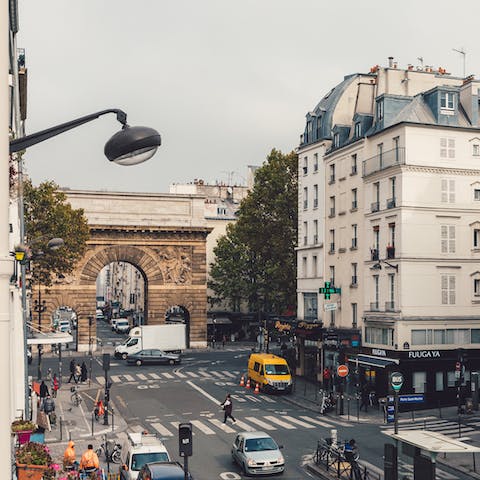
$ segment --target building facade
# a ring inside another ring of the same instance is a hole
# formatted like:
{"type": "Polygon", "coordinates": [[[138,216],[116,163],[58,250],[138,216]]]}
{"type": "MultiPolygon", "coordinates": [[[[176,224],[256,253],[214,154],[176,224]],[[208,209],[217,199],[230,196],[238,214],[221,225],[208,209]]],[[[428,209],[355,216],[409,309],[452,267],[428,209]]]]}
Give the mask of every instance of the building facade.
{"type": "MultiPolygon", "coordinates": [[[[298,203],[302,233],[324,218],[323,279],[309,283],[301,265],[318,254],[313,246],[306,251],[299,246],[299,307],[327,281],[342,291],[326,301],[319,293],[317,322],[322,324],[322,334],[317,340],[318,355],[317,374],[324,365],[335,370],[339,363],[348,363],[355,374],[348,376],[350,384],[370,389],[383,396],[389,392],[389,372],[399,370],[405,375],[404,393],[424,394],[426,403],[454,402],[459,392],[466,396],[470,389],[470,374],[480,367],[480,263],[480,163],[479,82],[471,78],[455,78],[441,68],[400,69],[391,59],[388,67],[373,67],[369,73],[350,75],[327,95],[307,117],[306,128],[299,149],[300,163],[321,147],[323,154],[319,160],[324,178],[324,193],[317,214],[305,208],[304,198],[298,203]]],[[[301,192],[310,196],[311,179],[300,175],[301,192]]],[[[297,313],[300,319],[307,319],[302,306],[297,313]]]]}

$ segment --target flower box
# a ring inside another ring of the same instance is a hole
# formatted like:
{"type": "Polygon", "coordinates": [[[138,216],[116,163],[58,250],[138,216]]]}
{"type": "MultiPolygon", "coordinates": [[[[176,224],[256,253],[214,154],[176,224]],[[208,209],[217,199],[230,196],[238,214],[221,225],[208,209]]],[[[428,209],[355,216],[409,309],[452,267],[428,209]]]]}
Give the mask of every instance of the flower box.
{"type": "Polygon", "coordinates": [[[30,442],[31,434],[32,434],[32,430],[27,430],[23,431],[18,431],[16,432],[19,444],[22,445],[27,443],[30,442]]]}
{"type": "Polygon", "coordinates": [[[22,464],[16,463],[17,479],[20,480],[42,480],[44,473],[49,469],[49,465],[42,465],[22,464]]]}

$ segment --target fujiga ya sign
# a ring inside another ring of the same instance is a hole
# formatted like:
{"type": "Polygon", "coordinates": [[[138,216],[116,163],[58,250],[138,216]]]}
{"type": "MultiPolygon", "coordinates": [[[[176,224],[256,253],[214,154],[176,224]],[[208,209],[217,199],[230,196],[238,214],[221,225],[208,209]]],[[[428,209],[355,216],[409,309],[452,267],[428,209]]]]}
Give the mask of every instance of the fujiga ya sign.
{"type": "Polygon", "coordinates": [[[431,358],[440,358],[441,356],[440,351],[436,350],[425,350],[421,351],[409,351],[408,354],[408,358],[418,358],[416,359],[422,358],[426,358],[424,359],[431,358]]]}

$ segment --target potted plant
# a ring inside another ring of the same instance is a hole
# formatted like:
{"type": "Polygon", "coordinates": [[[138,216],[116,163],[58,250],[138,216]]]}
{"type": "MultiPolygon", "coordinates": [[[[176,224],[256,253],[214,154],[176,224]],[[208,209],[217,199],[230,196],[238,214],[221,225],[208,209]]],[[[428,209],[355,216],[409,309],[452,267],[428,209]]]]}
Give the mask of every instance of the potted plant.
{"type": "Polygon", "coordinates": [[[16,451],[15,457],[16,461],[17,477],[18,480],[49,480],[55,478],[55,472],[59,469],[58,465],[52,463],[52,460],[49,448],[44,444],[33,442],[27,442],[19,447],[16,451]]]}
{"type": "Polygon", "coordinates": [[[32,422],[27,420],[19,419],[14,421],[11,425],[11,432],[17,434],[18,440],[20,445],[29,442],[31,434],[36,428],[36,425],[32,422]]]}

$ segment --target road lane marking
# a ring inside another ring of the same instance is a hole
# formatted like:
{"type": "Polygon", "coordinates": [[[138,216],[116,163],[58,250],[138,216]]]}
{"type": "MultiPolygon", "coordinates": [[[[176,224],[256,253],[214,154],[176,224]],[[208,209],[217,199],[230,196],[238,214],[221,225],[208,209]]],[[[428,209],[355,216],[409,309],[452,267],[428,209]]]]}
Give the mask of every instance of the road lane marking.
{"type": "Polygon", "coordinates": [[[325,422],[306,416],[301,416],[299,417],[311,423],[313,423],[321,426],[327,428],[331,428],[334,426],[325,422]]]}
{"type": "Polygon", "coordinates": [[[266,430],[276,430],[276,427],[271,426],[271,425],[264,422],[254,417],[246,417],[245,419],[252,423],[256,424],[257,425],[266,430]]]}
{"type": "Polygon", "coordinates": [[[192,420],[191,423],[204,433],[207,435],[214,435],[215,433],[214,431],[207,426],[202,423],[201,421],[197,420],[192,420]]]}
{"type": "Polygon", "coordinates": [[[220,372],[215,371],[211,371],[211,374],[222,379],[224,379],[225,376],[220,372]]]}
{"type": "Polygon", "coordinates": [[[270,421],[275,424],[283,427],[287,429],[295,429],[298,428],[294,426],[279,419],[279,418],[272,416],[265,416],[264,418],[270,421]]]}
{"type": "Polygon", "coordinates": [[[204,390],[198,386],[196,385],[191,381],[187,381],[186,383],[203,395],[208,399],[215,403],[216,405],[220,405],[221,402],[204,390]]]}
{"type": "Polygon", "coordinates": [[[111,375],[110,377],[113,382],[117,383],[121,383],[121,381],[120,376],[116,375],[111,375]]]}
{"type": "Polygon", "coordinates": [[[147,377],[143,374],[139,373],[138,375],[137,373],[137,377],[141,380],[147,380],[147,377]]]}
{"type": "Polygon", "coordinates": [[[104,377],[96,377],[96,382],[100,384],[100,385],[104,385],[104,377]]]}
{"type": "Polygon", "coordinates": [[[128,374],[124,374],[123,376],[128,380],[126,381],[135,381],[134,377],[128,374]]]}
{"type": "Polygon", "coordinates": [[[170,379],[174,378],[174,376],[172,374],[164,372],[162,372],[162,375],[167,378],[170,379]]]}
{"type": "Polygon", "coordinates": [[[193,372],[187,371],[189,372],[184,372],[188,375],[194,378],[198,378],[199,376],[199,375],[193,372]]]}
{"type": "Polygon", "coordinates": [[[236,379],[237,377],[238,376],[230,372],[226,371],[222,371],[222,373],[226,376],[231,378],[235,378],[236,379]]]}
{"type": "Polygon", "coordinates": [[[236,401],[240,402],[244,402],[248,401],[244,398],[238,395],[233,394],[230,396],[236,400],[236,401]]]}
{"type": "Polygon", "coordinates": [[[282,418],[292,423],[297,424],[304,427],[305,428],[316,428],[315,426],[298,419],[297,418],[286,415],[285,414],[282,418]]]}
{"type": "Polygon", "coordinates": [[[265,401],[269,403],[276,403],[276,401],[274,399],[270,398],[265,395],[260,395],[260,398],[265,401]]]}
{"type": "Polygon", "coordinates": [[[211,375],[208,373],[202,370],[198,370],[200,371],[198,373],[203,376],[209,378],[211,378],[211,375]]]}
{"type": "Polygon", "coordinates": [[[242,429],[245,431],[254,431],[255,429],[251,426],[247,424],[242,421],[237,419],[236,425],[237,425],[242,429]]]}
{"type": "Polygon", "coordinates": [[[161,378],[160,376],[155,373],[149,373],[148,376],[149,374],[151,378],[156,379],[156,380],[161,378]]]}
{"type": "Polygon", "coordinates": [[[151,426],[161,434],[161,435],[166,436],[174,436],[174,434],[172,433],[160,423],[151,423],[151,426]]]}
{"type": "Polygon", "coordinates": [[[218,428],[226,432],[227,433],[236,433],[236,430],[225,424],[219,420],[217,419],[208,419],[208,421],[215,425],[218,428]]]}
{"type": "Polygon", "coordinates": [[[187,375],[185,375],[179,371],[174,371],[173,373],[180,378],[187,378],[187,375]]]}

